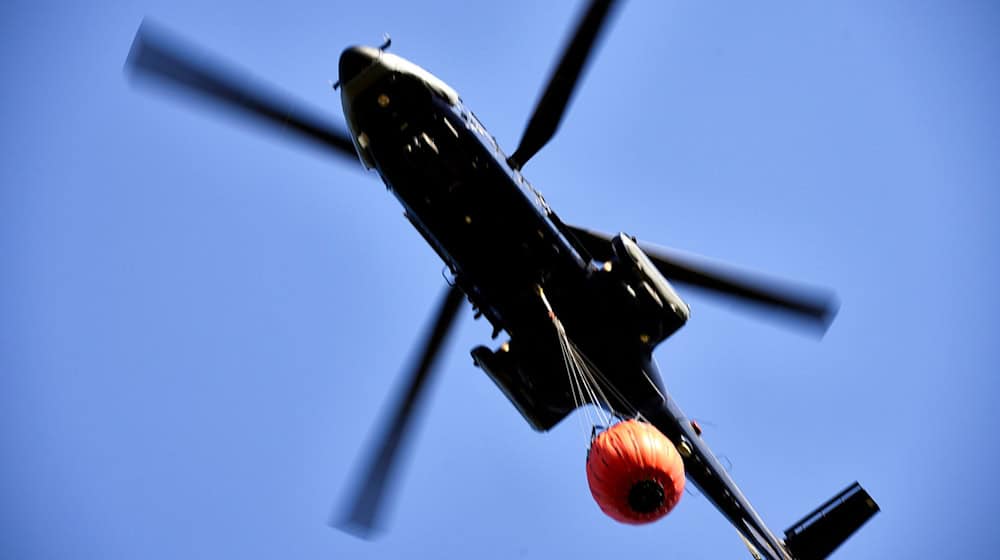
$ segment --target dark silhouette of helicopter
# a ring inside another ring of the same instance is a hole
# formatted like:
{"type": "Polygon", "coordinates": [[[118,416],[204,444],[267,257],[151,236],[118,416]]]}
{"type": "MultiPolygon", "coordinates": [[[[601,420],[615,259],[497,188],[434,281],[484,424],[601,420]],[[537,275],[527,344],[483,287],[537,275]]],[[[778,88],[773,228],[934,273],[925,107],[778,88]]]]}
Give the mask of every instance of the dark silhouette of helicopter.
{"type": "Polygon", "coordinates": [[[420,67],[379,47],[350,47],[340,55],[338,84],[349,134],[215,63],[145,24],[138,31],[126,67],[137,77],[151,78],[220,103],[258,121],[281,127],[374,170],[404,207],[406,217],[451,270],[451,281],[402,395],[364,469],[364,476],[341,527],[364,534],[375,527],[383,495],[421,393],[463,298],[494,326],[493,338],[505,332],[509,339],[494,350],[481,345],[472,351],[474,362],[492,378],[531,426],[540,431],[549,430],[581,404],[600,405],[619,418],[642,417],[665,435],[680,452],[688,479],[731,521],[755,557],[782,560],[823,559],[879,510],[877,504],[856,482],[785,532],[782,540],[766,526],[690,421],[667,393],[652,355],[654,348],[686,323],[690,311],[671,284],[693,286],[778,312],[814,329],[825,331],[837,309],[830,293],[774,282],[679,252],[641,244],[626,234],[608,235],[564,223],[520,172],[523,166],[554,136],[586,62],[615,4],[612,0],[592,0],[564,51],[512,156],[507,156],[451,87],[420,67]],[[607,398],[585,402],[574,399],[553,319],[557,316],[563,331],[599,373],[607,398]]]}

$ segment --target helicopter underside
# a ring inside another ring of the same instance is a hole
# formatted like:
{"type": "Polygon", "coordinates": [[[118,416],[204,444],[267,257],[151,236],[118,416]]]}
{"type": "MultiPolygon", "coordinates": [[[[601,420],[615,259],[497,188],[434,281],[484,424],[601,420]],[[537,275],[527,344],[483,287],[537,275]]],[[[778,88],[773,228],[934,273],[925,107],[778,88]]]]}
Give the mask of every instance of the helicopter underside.
{"type": "Polygon", "coordinates": [[[666,279],[776,311],[825,331],[836,312],[836,300],[829,294],[798,290],[675,251],[638,243],[622,234],[614,236],[564,224],[520,174],[520,169],[553,137],[614,1],[591,0],[556,66],[512,156],[508,158],[448,85],[418,66],[380,48],[354,46],[342,51],[338,64],[339,84],[350,136],[302,107],[182,46],[142,25],[129,54],[128,73],[199,95],[354,162],[357,155],[368,170],[374,168],[404,206],[409,220],[449,267],[454,278],[397,401],[366,467],[341,528],[366,535],[376,528],[383,496],[419,399],[464,296],[494,326],[494,338],[504,331],[511,337],[496,350],[478,347],[472,355],[534,428],[546,431],[587,399],[570,388],[564,356],[571,355],[594,366],[612,398],[598,401],[620,417],[639,412],[674,444],[683,459],[686,475],[734,526],[756,558],[806,560],[825,557],[879,509],[856,483],[788,530],[784,542],[770,531],[663,386],[652,355],[653,348],[687,322],[688,310],[666,279]]]}
{"type": "Polygon", "coordinates": [[[614,262],[594,263],[562,234],[540,197],[517,172],[511,170],[498,146],[468,110],[404,75],[388,74],[352,98],[352,124],[381,178],[406,209],[406,216],[452,271],[456,284],[498,333],[504,330],[511,338],[494,351],[480,346],[473,351],[474,362],[489,374],[534,429],[547,431],[576,407],[566,378],[564,361],[552,322],[537,290],[541,288],[575,342],[625,397],[609,403],[622,415],[634,414],[642,404],[661,405],[662,384],[657,375],[651,385],[646,365],[652,349],[686,322],[688,308],[650,265],[644,273],[657,275],[656,281],[636,278],[635,256],[621,247],[614,262]]]}

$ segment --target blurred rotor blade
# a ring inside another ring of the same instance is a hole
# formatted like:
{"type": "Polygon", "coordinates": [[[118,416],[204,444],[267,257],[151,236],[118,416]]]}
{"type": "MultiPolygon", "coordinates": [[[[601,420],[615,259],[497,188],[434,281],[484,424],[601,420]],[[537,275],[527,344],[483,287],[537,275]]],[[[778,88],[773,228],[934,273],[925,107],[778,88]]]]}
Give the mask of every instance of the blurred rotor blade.
{"type": "Polygon", "coordinates": [[[663,274],[674,282],[692,285],[723,295],[734,297],[792,315],[825,333],[840,307],[836,297],[832,292],[820,289],[793,285],[787,282],[765,277],[748,271],[738,270],[733,267],[692,254],[648,244],[639,245],[663,274]]]}
{"type": "MultiPolygon", "coordinates": [[[[769,278],[759,274],[738,270],[734,267],[693,254],[640,242],[640,246],[660,272],[673,283],[685,284],[707,290],[717,295],[726,296],[757,305],[769,311],[776,311],[800,320],[805,325],[818,329],[820,334],[825,333],[840,307],[834,294],[826,290],[801,286],[769,278]]],[[[598,260],[611,260],[611,235],[571,226],[567,226],[584,247],[598,260]]]]}
{"type": "Polygon", "coordinates": [[[587,11],[578,24],[574,35],[568,44],[537,105],[526,127],[519,145],[508,161],[512,168],[519,169],[545,145],[555,134],[583,69],[591,53],[615,0],[592,0],[587,11]]]}
{"type": "Polygon", "coordinates": [[[393,413],[376,443],[371,448],[353,498],[345,515],[333,521],[335,526],[358,536],[368,538],[379,528],[378,519],[385,494],[398,461],[398,454],[403,447],[408,431],[412,427],[415,408],[425,387],[441,347],[448,333],[464,296],[458,288],[452,286],[446,294],[438,311],[434,326],[424,343],[420,359],[406,379],[406,391],[400,394],[390,409],[393,413]]]}
{"type": "Polygon", "coordinates": [[[135,36],[126,64],[126,70],[135,78],[152,78],[185,92],[198,95],[205,99],[234,110],[240,115],[282,130],[296,132],[299,136],[356,162],[358,158],[351,140],[341,128],[326,122],[301,106],[274,93],[226,64],[215,62],[207,55],[170,37],[156,26],[144,21],[135,36]]]}

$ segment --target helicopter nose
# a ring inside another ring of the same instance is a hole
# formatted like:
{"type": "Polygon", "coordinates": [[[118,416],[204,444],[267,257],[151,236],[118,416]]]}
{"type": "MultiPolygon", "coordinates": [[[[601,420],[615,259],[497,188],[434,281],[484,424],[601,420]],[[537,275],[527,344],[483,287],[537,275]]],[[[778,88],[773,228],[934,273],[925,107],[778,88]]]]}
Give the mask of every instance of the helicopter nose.
{"type": "Polygon", "coordinates": [[[346,84],[369,68],[379,55],[379,50],[370,47],[355,46],[345,49],[342,53],[339,60],[339,80],[341,84],[346,84]]]}

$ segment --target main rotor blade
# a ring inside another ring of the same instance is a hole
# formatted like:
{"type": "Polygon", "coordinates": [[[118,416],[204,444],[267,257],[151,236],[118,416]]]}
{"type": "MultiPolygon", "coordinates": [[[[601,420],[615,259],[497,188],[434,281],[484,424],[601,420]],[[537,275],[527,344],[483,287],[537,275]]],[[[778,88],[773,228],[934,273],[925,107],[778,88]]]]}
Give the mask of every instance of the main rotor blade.
{"type": "MultiPolygon", "coordinates": [[[[802,320],[803,324],[817,328],[822,333],[826,331],[836,314],[839,306],[834,293],[821,289],[804,287],[745,271],[696,255],[640,242],[640,246],[660,272],[672,282],[702,288],[718,295],[731,297],[802,320]]],[[[610,235],[571,226],[567,226],[581,243],[596,259],[607,260],[611,259],[610,235]]]]}
{"type": "Polygon", "coordinates": [[[291,131],[303,138],[357,162],[355,149],[348,135],[340,128],[326,122],[301,106],[271,91],[235,70],[230,65],[211,61],[211,57],[179,42],[156,27],[144,21],[137,32],[125,68],[135,77],[158,79],[161,83],[198,96],[234,110],[240,115],[282,130],[291,131]]]}
{"type": "Polygon", "coordinates": [[[615,0],[593,0],[584,16],[578,24],[574,35],[568,44],[537,105],[527,125],[519,145],[508,161],[512,168],[519,169],[545,145],[555,134],[583,69],[591,53],[615,0]]]}
{"type": "Polygon", "coordinates": [[[414,370],[408,376],[405,390],[389,410],[393,411],[391,419],[385,427],[376,445],[372,447],[363,471],[363,479],[356,487],[356,493],[344,518],[334,521],[337,527],[362,537],[369,537],[378,527],[378,519],[385,493],[398,461],[398,454],[401,450],[408,432],[412,425],[415,408],[426,385],[439,351],[449,331],[464,295],[458,288],[451,287],[443,299],[433,327],[424,343],[423,350],[414,370]]]}

